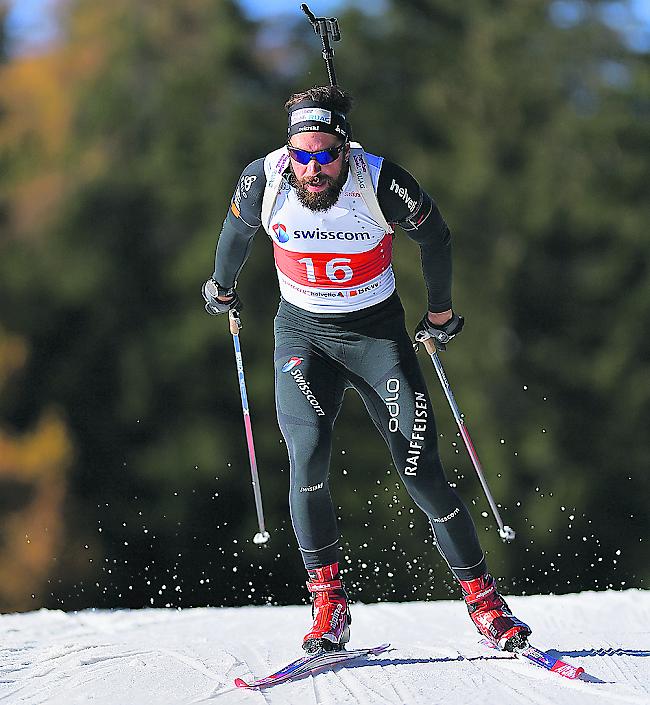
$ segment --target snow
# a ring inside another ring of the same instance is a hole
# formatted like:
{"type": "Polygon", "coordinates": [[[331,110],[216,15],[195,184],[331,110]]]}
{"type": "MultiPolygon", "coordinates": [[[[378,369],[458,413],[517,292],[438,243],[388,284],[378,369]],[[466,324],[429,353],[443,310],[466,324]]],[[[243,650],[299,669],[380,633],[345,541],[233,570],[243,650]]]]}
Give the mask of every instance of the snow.
{"type": "Polygon", "coordinates": [[[579,681],[571,681],[480,645],[461,601],[354,604],[351,649],[391,642],[394,648],[382,655],[261,691],[244,691],[233,688],[233,679],[263,676],[302,655],[298,645],[310,619],[308,606],[87,611],[72,613],[45,611],[0,616],[0,704],[168,705],[197,703],[269,705],[436,705],[496,704],[503,705],[590,705],[622,703],[650,704],[650,591],[626,590],[555,596],[508,597],[512,610],[534,628],[532,643],[587,671],[579,681]]]}

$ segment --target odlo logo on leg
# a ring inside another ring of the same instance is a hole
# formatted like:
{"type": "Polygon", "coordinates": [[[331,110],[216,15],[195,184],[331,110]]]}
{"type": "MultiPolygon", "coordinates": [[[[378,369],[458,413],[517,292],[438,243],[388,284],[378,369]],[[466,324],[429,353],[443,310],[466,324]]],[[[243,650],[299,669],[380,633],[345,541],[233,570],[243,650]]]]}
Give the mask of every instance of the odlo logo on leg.
{"type": "Polygon", "coordinates": [[[400,409],[398,402],[400,385],[399,379],[395,378],[389,378],[386,383],[386,390],[389,394],[384,399],[390,416],[389,421],[389,430],[392,434],[399,430],[399,420],[398,420],[400,409]]]}

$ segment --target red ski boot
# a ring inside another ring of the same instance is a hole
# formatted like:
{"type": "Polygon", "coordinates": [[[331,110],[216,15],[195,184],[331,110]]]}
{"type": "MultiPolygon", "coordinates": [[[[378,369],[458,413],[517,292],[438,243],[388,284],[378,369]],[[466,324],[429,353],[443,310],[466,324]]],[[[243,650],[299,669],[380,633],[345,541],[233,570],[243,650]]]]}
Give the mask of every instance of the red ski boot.
{"type": "Polygon", "coordinates": [[[325,567],[308,570],[309,579],[307,586],[313,597],[312,607],[313,625],[308,634],[303,638],[303,649],[309,653],[315,653],[322,650],[328,651],[341,650],[350,639],[349,626],[351,618],[347,602],[347,596],[338,575],[338,562],[325,567]]]}
{"type": "Polygon", "coordinates": [[[481,634],[496,643],[501,648],[508,651],[525,646],[527,638],[531,633],[531,629],[513,615],[504,599],[499,595],[494,578],[487,574],[479,578],[467,581],[460,581],[461,586],[470,617],[481,634]]]}

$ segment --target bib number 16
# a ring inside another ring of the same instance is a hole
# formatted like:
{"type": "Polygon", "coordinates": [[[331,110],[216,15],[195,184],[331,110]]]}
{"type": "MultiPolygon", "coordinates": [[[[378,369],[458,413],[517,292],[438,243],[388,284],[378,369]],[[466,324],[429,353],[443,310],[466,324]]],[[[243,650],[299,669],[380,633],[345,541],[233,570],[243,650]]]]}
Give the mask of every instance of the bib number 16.
{"type": "MultiPolygon", "coordinates": [[[[350,281],[353,277],[353,271],[349,264],[352,260],[345,258],[335,258],[325,263],[325,274],[329,280],[335,283],[344,283],[350,281]]],[[[297,261],[305,265],[307,280],[312,283],[318,283],[317,274],[313,259],[307,257],[297,261]]]]}

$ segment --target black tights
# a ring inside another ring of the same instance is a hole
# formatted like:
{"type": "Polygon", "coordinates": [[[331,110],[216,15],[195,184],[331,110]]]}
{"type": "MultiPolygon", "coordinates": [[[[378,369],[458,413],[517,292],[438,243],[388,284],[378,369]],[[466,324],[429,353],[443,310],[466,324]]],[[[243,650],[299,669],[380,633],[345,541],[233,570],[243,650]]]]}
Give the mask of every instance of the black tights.
{"type": "Polygon", "coordinates": [[[276,404],[279,424],[288,447],[290,463],[290,507],[293,526],[306,569],[328,565],[338,560],[338,527],[328,484],[332,431],[346,389],[352,387],[359,393],[370,415],[390,449],[395,466],[411,497],[428,516],[438,549],[457,578],[467,580],[482,576],[486,571],[485,562],[472,519],[466,507],[446,480],[438,452],[435,419],[424,380],[404,324],[404,313],[398,297],[394,293],[388,300],[367,309],[347,314],[312,314],[282,301],[275,322],[275,360],[276,404]]]}

